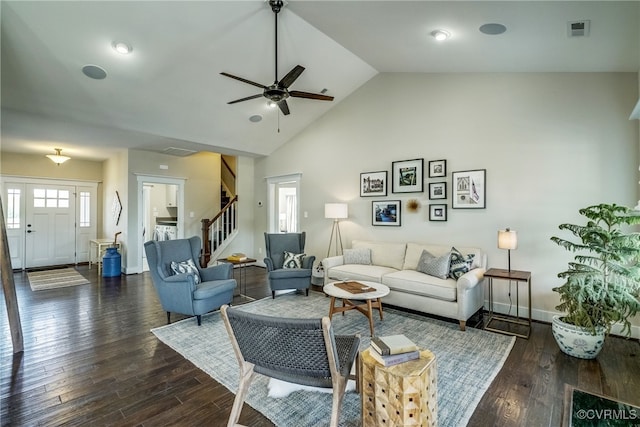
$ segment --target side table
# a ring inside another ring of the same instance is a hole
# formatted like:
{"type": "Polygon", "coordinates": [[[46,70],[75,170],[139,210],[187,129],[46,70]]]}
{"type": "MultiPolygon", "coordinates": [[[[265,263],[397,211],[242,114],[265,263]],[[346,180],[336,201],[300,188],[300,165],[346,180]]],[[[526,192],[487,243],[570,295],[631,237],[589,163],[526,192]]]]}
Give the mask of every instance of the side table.
{"type": "Polygon", "coordinates": [[[98,267],[98,276],[101,276],[102,262],[102,258],[106,252],[106,248],[114,246],[118,248],[119,251],[121,247],[120,241],[114,244],[114,239],[104,238],[99,239],[90,239],[89,244],[89,269],[91,269],[92,264],[96,263],[98,267]],[[93,257],[95,252],[96,258],[93,257]]]}
{"type": "Polygon", "coordinates": [[[437,374],[435,354],[428,350],[422,350],[419,359],[387,367],[377,362],[370,354],[371,349],[367,349],[359,354],[359,360],[358,364],[362,405],[362,426],[387,426],[391,427],[410,426],[437,426],[437,374]]]}
{"type": "Polygon", "coordinates": [[[489,319],[484,329],[491,331],[520,337],[528,339],[531,332],[531,325],[532,321],[531,314],[531,272],[525,271],[499,269],[491,268],[484,273],[484,277],[488,279],[489,297],[489,319]],[[494,279],[498,279],[512,281],[516,281],[516,313],[515,317],[496,314],[494,311],[493,282],[494,279]],[[528,290],[528,319],[519,317],[519,284],[526,283],[528,290]],[[522,333],[516,331],[501,329],[490,324],[497,321],[504,322],[516,325],[526,326],[526,332],[522,333]]]}
{"type": "MultiPolygon", "coordinates": [[[[250,298],[246,296],[246,273],[245,269],[248,265],[257,261],[256,259],[251,258],[247,258],[241,261],[231,260],[225,258],[221,258],[216,260],[219,263],[231,263],[234,267],[238,265],[239,271],[239,276],[238,281],[240,296],[250,298]],[[244,284],[244,294],[242,290],[244,284]]],[[[234,274],[235,276],[235,269],[234,274]]]]}

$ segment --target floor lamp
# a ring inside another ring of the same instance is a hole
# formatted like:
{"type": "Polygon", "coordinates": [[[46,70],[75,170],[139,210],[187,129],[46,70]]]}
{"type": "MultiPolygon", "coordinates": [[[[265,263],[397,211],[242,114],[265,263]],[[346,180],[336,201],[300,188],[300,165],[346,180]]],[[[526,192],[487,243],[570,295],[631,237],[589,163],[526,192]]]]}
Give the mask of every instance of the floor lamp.
{"type": "Polygon", "coordinates": [[[348,218],[348,207],[346,203],[325,203],[325,218],[332,219],[334,220],[332,228],[330,240],[327,253],[327,257],[329,257],[331,246],[335,237],[335,255],[341,255],[343,252],[343,247],[339,224],[339,220],[348,218]],[[338,246],[339,245],[340,250],[338,253],[338,246]]]}

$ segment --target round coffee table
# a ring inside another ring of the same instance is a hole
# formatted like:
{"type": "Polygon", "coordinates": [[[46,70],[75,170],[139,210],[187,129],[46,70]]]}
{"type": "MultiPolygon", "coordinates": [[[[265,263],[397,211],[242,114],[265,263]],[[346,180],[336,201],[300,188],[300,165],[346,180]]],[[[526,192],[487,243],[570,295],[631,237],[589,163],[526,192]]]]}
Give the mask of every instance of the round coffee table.
{"type": "Polygon", "coordinates": [[[362,293],[353,293],[339,287],[335,284],[341,284],[346,282],[332,282],[327,284],[323,287],[323,291],[331,297],[329,316],[331,320],[333,313],[339,313],[355,309],[365,315],[369,321],[371,336],[374,336],[374,327],[372,315],[373,309],[378,308],[380,319],[383,320],[383,314],[381,298],[389,294],[390,291],[388,287],[379,283],[367,281],[356,281],[364,286],[362,293]],[[336,299],[342,299],[342,305],[336,307],[336,299]],[[356,303],[353,301],[364,301],[364,303],[356,303]]]}

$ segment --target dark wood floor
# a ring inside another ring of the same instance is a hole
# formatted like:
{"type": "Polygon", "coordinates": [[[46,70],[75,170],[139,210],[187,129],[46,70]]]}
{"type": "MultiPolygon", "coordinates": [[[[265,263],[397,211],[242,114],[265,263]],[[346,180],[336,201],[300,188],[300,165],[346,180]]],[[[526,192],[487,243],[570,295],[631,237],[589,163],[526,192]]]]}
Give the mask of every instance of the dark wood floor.
{"type": "MultiPolygon", "coordinates": [[[[166,317],[160,306],[148,274],[99,279],[95,270],[79,265],[78,270],[92,281],[90,285],[36,292],[30,290],[25,272],[16,273],[15,278],[23,329],[25,352],[13,356],[4,300],[1,309],[0,426],[112,425],[125,426],[158,426],[162,425],[209,426],[225,426],[234,395],[154,337],[149,329],[165,324],[166,317]]],[[[560,352],[552,337],[549,325],[535,323],[530,340],[518,339],[504,367],[479,404],[470,422],[469,426],[559,426],[561,422],[564,384],[568,383],[589,391],[614,397],[640,406],[640,346],[638,341],[609,337],[602,352],[596,360],[588,361],[568,357],[560,352]]],[[[255,298],[268,296],[263,268],[250,267],[246,269],[247,294],[255,298]]],[[[245,405],[241,423],[253,426],[272,426],[263,416],[245,405]]]]}

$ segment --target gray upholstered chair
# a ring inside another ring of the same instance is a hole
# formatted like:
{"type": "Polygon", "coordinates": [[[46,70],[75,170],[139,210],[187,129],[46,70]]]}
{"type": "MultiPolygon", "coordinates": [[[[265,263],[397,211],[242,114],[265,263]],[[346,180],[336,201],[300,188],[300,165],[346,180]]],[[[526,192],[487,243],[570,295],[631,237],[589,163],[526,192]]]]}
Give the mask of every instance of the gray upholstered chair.
{"type": "Polygon", "coordinates": [[[304,256],[301,268],[283,268],[285,251],[295,254],[300,254],[304,253],[306,232],[299,233],[282,233],[276,234],[264,233],[265,237],[266,255],[264,262],[267,268],[267,276],[273,299],[277,290],[286,290],[290,289],[305,290],[307,297],[311,282],[312,268],[315,260],[315,256],[304,256]]]}
{"type": "Polygon", "coordinates": [[[230,304],[233,298],[233,293],[236,286],[236,281],[233,277],[233,265],[227,263],[207,268],[200,268],[199,261],[201,246],[201,240],[197,235],[188,239],[179,239],[164,241],[149,241],[144,244],[152,280],[163,308],[167,313],[167,322],[170,323],[170,312],[196,316],[198,325],[201,325],[201,315],[219,308],[224,304],[230,304]],[[200,283],[196,283],[195,272],[175,274],[172,270],[171,261],[181,262],[192,259],[200,277],[200,283]]]}
{"type": "Polygon", "coordinates": [[[335,335],[329,317],[309,319],[273,317],[256,314],[225,306],[220,309],[240,367],[240,381],[227,426],[236,426],[253,376],[256,372],[269,377],[292,383],[333,389],[333,400],[330,427],[338,426],[340,410],[351,370],[357,355],[360,341],[359,335],[335,335]]]}

